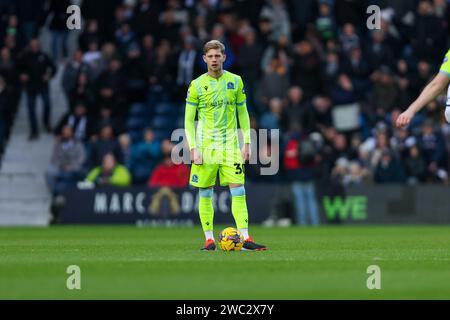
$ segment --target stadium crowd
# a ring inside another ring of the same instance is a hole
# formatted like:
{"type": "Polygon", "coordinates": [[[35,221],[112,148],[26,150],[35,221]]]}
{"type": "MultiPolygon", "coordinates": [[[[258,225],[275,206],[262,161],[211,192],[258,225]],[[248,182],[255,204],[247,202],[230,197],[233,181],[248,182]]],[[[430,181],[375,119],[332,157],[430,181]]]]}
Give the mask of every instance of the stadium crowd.
{"type": "Polygon", "coordinates": [[[202,44],[210,39],[218,39],[226,45],[226,69],[241,75],[245,83],[248,107],[254,128],[281,129],[280,173],[275,176],[259,176],[260,165],[248,165],[247,172],[251,182],[292,182],[294,196],[315,211],[314,182],[331,180],[344,186],[365,183],[448,183],[450,128],[443,117],[444,95],[428,105],[406,130],[394,128],[393,121],[414,99],[437,71],[449,46],[450,2],[443,0],[382,0],[369,2],[381,6],[381,28],[372,30],[366,26],[368,1],[348,0],[248,0],[244,1],[232,0],[83,0],[81,6],[83,26],[76,50],[68,56],[67,44],[66,9],[71,1],[17,0],[0,2],[0,152],[8,137],[21,88],[26,91],[30,123],[30,140],[38,139],[38,125],[35,112],[35,98],[40,95],[44,102],[43,128],[54,131],[57,138],[50,168],[47,174],[50,187],[55,194],[79,180],[86,179],[96,183],[117,185],[146,184],[153,186],[187,186],[189,171],[186,165],[175,165],[169,160],[173,144],[169,139],[173,129],[183,127],[184,101],[189,83],[206,69],[202,59],[202,44]],[[65,116],[52,126],[50,117],[51,103],[48,92],[48,84],[58,66],[64,66],[62,85],[70,107],[65,116]],[[52,33],[52,47],[50,56],[41,50],[37,37],[44,23],[52,33]]]}

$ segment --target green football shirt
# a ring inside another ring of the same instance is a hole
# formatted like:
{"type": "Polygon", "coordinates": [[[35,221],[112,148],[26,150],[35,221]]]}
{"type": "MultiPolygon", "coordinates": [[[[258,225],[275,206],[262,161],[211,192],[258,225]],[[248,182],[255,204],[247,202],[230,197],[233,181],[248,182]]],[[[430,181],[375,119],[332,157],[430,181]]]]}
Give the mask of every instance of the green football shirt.
{"type": "Polygon", "coordinates": [[[440,68],[440,72],[446,74],[449,78],[450,76],[450,50],[448,50],[447,54],[446,54],[443,62],[440,68]]]}
{"type": "MultiPolygon", "coordinates": [[[[450,51],[449,49],[440,68],[440,73],[442,73],[450,77],[450,51]]],[[[449,88],[447,90],[447,96],[446,107],[450,107],[450,85],[449,88]]]]}
{"type": "Polygon", "coordinates": [[[237,125],[237,113],[239,116],[240,124],[242,129],[245,143],[250,143],[249,123],[242,124],[240,113],[244,113],[248,119],[246,101],[246,97],[243,82],[241,77],[225,70],[224,73],[217,79],[212,77],[207,73],[204,74],[192,81],[188,90],[186,101],[186,114],[197,111],[198,115],[198,123],[195,135],[186,125],[186,131],[190,149],[195,148],[202,150],[227,150],[239,148],[237,125]]]}

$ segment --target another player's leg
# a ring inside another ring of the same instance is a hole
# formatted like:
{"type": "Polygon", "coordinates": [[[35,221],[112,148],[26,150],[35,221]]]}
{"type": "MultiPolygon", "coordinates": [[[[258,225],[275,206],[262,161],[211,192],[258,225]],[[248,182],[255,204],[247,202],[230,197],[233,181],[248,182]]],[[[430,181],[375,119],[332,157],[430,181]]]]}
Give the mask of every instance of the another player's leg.
{"type": "Polygon", "coordinates": [[[258,244],[254,242],[251,236],[249,236],[248,229],[248,213],[246,201],[245,187],[242,185],[231,184],[229,185],[232,198],[232,213],[236,223],[238,230],[240,231],[244,238],[243,250],[261,251],[267,249],[265,245],[258,244]]]}
{"type": "Polygon", "coordinates": [[[212,200],[213,188],[199,188],[199,214],[202,227],[203,231],[205,235],[205,244],[202,250],[215,250],[216,248],[213,232],[213,224],[214,212],[212,200]]]}
{"type": "MultiPolygon", "coordinates": [[[[450,123],[450,106],[447,106],[445,109],[445,117],[448,123],[450,123]]],[[[449,91],[450,93],[450,88],[449,91]]]]}

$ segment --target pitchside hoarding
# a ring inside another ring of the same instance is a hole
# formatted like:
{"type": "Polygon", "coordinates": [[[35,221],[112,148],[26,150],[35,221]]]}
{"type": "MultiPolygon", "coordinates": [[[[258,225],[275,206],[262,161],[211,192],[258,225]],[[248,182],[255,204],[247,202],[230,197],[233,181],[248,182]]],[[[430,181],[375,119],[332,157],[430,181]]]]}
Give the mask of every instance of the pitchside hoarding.
{"type": "MultiPolygon", "coordinates": [[[[321,223],[334,224],[450,224],[450,189],[443,186],[398,186],[394,185],[358,186],[345,188],[329,185],[316,188],[321,223]]],[[[69,224],[125,224],[148,225],[193,225],[199,223],[198,212],[198,193],[195,189],[187,188],[183,189],[132,187],[134,188],[115,188],[107,187],[85,190],[81,190],[76,188],[66,191],[64,195],[66,202],[61,214],[62,223],[69,224]]],[[[280,218],[292,217],[295,222],[295,211],[289,185],[269,184],[247,185],[246,190],[251,223],[260,224],[274,214],[280,218]]],[[[228,188],[216,188],[213,197],[215,223],[226,224],[234,224],[231,212],[231,200],[228,188]]]]}
{"type": "MultiPolygon", "coordinates": [[[[137,187],[131,188],[121,188],[104,187],[94,189],[82,190],[75,188],[64,192],[65,205],[61,215],[62,223],[71,224],[126,224],[149,225],[191,225],[199,223],[198,210],[198,190],[189,188],[182,189],[137,187]]],[[[214,216],[215,223],[231,223],[233,219],[231,212],[231,202],[229,188],[216,188],[213,196],[214,216]]],[[[266,187],[257,187],[247,189],[247,197],[253,199],[248,205],[252,215],[252,223],[261,223],[267,216],[266,202],[256,200],[260,197],[270,199],[271,189],[266,187]]]]}

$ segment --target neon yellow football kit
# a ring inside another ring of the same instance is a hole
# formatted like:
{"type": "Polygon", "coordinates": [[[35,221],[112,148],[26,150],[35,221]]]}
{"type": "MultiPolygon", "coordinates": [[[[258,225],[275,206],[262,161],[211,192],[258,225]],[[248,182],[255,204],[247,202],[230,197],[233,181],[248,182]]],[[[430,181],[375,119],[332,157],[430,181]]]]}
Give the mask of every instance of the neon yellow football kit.
{"type": "MultiPolygon", "coordinates": [[[[200,188],[199,212],[203,230],[207,233],[213,231],[213,223],[212,188],[216,183],[217,172],[219,173],[220,185],[225,186],[232,184],[244,184],[245,180],[243,161],[238,139],[237,119],[242,130],[244,143],[250,143],[250,122],[246,104],[246,97],[243,82],[241,77],[225,70],[222,75],[217,79],[206,73],[191,82],[186,99],[185,122],[186,135],[190,151],[194,148],[201,154],[203,162],[199,165],[191,164],[190,185],[200,188]],[[198,113],[198,123],[196,131],[194,125],[196,113],[198,113]]],[[[238,229],[246,231],[248,227],[248,213],[246,203],[245,188],[241,187],[231,189],[232,201],[232,213],[238,229]]]]}

